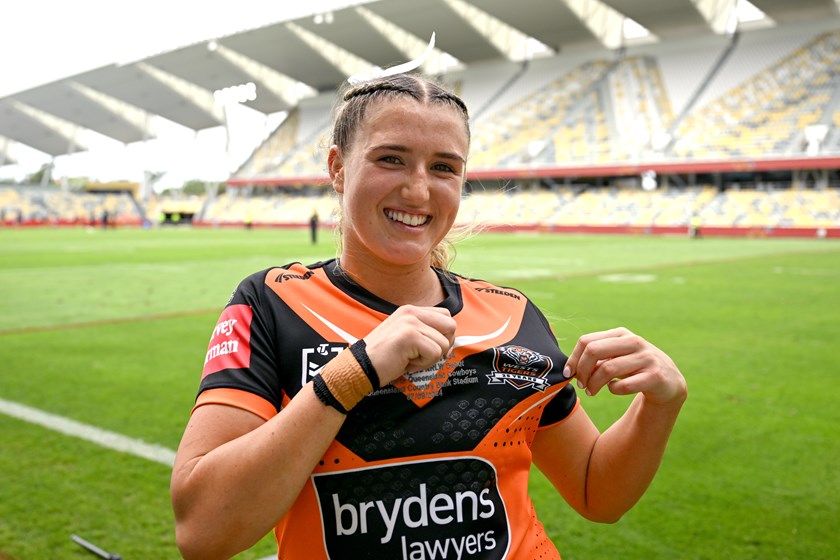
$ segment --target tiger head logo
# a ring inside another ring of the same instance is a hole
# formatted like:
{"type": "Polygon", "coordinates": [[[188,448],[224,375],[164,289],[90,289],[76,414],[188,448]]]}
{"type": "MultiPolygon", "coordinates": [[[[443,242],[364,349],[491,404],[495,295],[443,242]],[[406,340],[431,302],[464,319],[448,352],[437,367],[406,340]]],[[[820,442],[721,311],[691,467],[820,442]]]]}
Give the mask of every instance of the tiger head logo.
{"type": "Polygon", "coordinates": [[[513,360],[517,365],[524,366],[532,364],[544,359],[543,356],[527,348],[520,346],[507,346],[502,349],[502,351],[505,355],[513,360]]]}

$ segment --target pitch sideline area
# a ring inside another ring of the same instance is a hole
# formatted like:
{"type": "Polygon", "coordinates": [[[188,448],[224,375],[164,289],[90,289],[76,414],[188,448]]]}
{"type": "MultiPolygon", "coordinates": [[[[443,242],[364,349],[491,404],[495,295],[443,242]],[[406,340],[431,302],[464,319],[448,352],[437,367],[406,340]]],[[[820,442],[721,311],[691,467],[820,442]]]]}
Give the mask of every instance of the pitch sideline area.
{"type": "Polygon", "coordinates": [[[0,398],[0,413],[73,437],[79,438],[113,450],[129,454],[171,467],[174,462],[175,454],[173,450],[154,444],[150,444],[146,442],[53,414],[22,404],[0,398]]]}
{"type": "MultiPolygon", "coordinates": [[[[172,468],[176,452],[160,445],[152,444],[93,426],[40,410],[36,408],[0,398],[0,413],[33,424],[73,437],[97,444],[103,447],[155,462],[172,468]]],[[[276,557],[272,555],[258,560],[269,560],[276,557]]]]}

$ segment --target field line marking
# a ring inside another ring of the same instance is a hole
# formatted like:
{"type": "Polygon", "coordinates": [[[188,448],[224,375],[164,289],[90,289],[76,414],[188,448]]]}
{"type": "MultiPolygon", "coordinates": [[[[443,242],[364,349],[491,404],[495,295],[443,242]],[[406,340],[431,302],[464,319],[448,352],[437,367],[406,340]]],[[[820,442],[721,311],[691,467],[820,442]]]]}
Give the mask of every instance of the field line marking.
{"type": "Polygon", "coordinates": [[[79,328],[103,326],[149,321],[181,318],[214,313],[220,313],[221,308],[197,310],[190,310],[174,312],[153,314],[130,317],[121,317],[72,323],[65,323],[49,325],[22,327],[11,329],[0,329],[0,336],[14,334],[25,334],[79,328]]]}
{"type": "MultiPolygon", "coordinates": [[[[127,453],[142,458],[170,467],[174,465],[175,451],[158,445],[149,443],[53,414],[22,404],[0,398],[0,413],[74,437],[82,439],[116,451],[127,453]]],[[[276,559],[276,555],[272,555],[259,560],[269,560],[276,559]]]]}
{"type": "Polygon", "coordinates": [[[174,465],[175,451],[159,445],[149,443],[53,414],[25,405],[0,398],[0,413],[74,437],[82,439],[116,451],[126,453],[171,467],[174,465]]]}
{"type": "Polygon", "coordinates": [[[687,266],[695,266],[712,265],[743,262],[749,260],[758,260],[764,258],[795,256],[822,255],[833,253],[840,253],[840,251],[826,249],[818,251],[785,251],[777,253],[764,253],[726,257],[718,257],[706,259],[692,259],[683,262],[679,261],[647,264],[642,266],[629,266],[621,268],[608,268],[576,271],[568,273],[563,273],[543,275],[527,275],[519,274],[512,278],[506,278],[502,272],[490,281],[499,285],[505,285],[508,281],[513,282],[524,280],[556,280],[560,281],[614,274],[631,274],[660,271],[687,266]]]}

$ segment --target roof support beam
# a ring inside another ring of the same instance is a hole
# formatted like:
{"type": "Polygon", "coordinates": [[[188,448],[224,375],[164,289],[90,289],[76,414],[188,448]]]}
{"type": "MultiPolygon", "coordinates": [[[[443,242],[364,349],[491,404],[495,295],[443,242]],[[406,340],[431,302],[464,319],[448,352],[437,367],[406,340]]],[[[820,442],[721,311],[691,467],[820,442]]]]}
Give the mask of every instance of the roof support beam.
{"type": "MultiPolygon", "coordinates": [[[[405,56],[406,61],[416,59],[422,56],[428,46],[428,40],[418,38],[411,33],[364,7],[360,6],[353,9],[363,18],[389,42],[405,56]]],[[[435,47],[422,65],[423,72],[428,75],[442,74],[454,70],[461,69],[465,66],[457,58],[435,47]]]]}
{"type": "Polygon", "coordinates": [[[296,106],[301,99],[317,95],[317,91],[306,84],[293,79],[257,61],[223,45],[214,42],[209,48],[239,68],[262,86],[291,106],[296,106]]]}
{"type": "Polygon", "coordinates": [[[713,32],[720,35],[733,33],[737,28],[737,16],[736,9],[738,0],[692,0],[697,9],[706,20],[709,26],[713,32]]]}
{"type": "Polygon", "coordinates": [[[79,141],[79,134],[83,129],[75,124],[48,113],[25,104],[16,100],[11,100],[11,104],[13,108],[39,123],[50,130],[57,136],[67,141],[67,147],[66,154],[70,154],[80,150],[87,150],[88,148],[79,141]]]}
{"type": "Polygon", "coordinates": [[[143,134],[144,140],[154,136],[149,124],[151,115],[141,109],[77,82],[70,82],[69,86],[79,93],[134,127],[143,134]]]}
{"type": "Polygon", "coordinates": [[[617,11],[598,0],[564,0],[567,5],[600,41],[606,48],[614,50],[624,46],[624,21],[626,16],[617,11]]]}
{"type": "Polygon", "coordinates": [[[537,53],[551,52],[550,48],[536,39],[525,34],[490,14],[462,0],[443,0],[447,5],[460,15],[464,22],[472,27],[486,39],[504,56],[511,61],[519,61],[530,60],[537,53]]]}
{"type": "Polygon", "coordinates": [[[224,116],[222,111],[215,102],[213,93],[204,88],[180,78],[144,62],[139,62],[134,65],[150,76],[171,89],[193,105],[199,109],[212,116],[218,123],[224,123],[224,116]]]}
{"type": "Polygon", "coordinates": [[[347,77],[367,71],[376,66],[369,61],[357,56],[354,54],[292,22],[288,22],[286,27],[347,77]]]}

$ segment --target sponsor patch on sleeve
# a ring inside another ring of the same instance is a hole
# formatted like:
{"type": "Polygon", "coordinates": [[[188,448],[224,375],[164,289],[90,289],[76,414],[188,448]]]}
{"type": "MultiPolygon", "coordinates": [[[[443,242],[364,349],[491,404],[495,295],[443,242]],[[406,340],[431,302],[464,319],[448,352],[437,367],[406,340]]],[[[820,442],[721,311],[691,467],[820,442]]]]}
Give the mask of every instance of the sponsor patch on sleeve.
{"type": "Polygon", "coordinates": [[[250,345],[252,310],[248,305],[239,304],[228,306],[222,313],[212,333],[205,359],[202,377],[226,369],[237,369],[249,367],[251,350],[250,345]]]}

